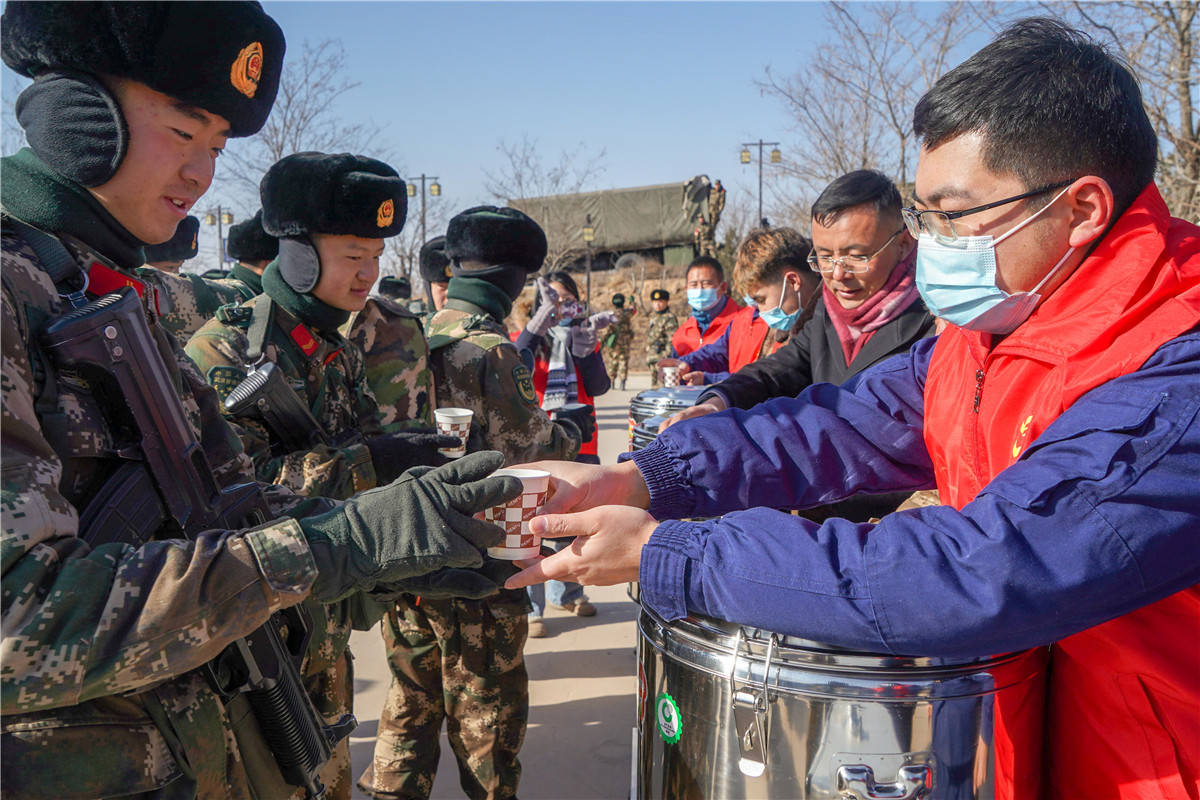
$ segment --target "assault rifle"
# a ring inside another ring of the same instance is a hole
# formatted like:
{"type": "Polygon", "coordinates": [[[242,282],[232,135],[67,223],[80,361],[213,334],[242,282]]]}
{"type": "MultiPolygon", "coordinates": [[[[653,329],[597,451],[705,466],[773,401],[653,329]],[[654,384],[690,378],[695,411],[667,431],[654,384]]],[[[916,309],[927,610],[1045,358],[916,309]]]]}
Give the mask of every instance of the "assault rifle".
{"type": "MultiPolygon", "coordinates": [[[[256,483],[221,489],[190,427],[164,360],[148,327],[140,301],[132,288],[125,287],[51,321],[42,335],[42,346],[58,369],[75,372],[89,382],[121,447],[117,454],[124,462],[81,516],[81,536],[90,542],[121,541],[137,545],[162,532],[168,537],[194,539],[200,532],[216,529],[242,529],[269,521],[269,508],[256,483]]],[[[233,643],[203,668],[212,688],[226,698],[243,692],[284,782],[304,789],[311,800],[324,799],[325,789],[317,775],[332,754],[332,748],[357,725],[353,715],[346,715],[333,725],[326,725],[304,691],[298,667],[312,630],[298,606],[275,614],[267,624],[233,643]]]]}
{"type": "Polygon", "coordinates": [[[329,444],[328,437],[300,396],[293,390],[276,364],[268,361],[245,378],[230,393],[224,401],[225,409],[235,416],[251,414],[260,418],[271,432],[273,442],[281,453],[310,450],[320,444],[329,444]]]}

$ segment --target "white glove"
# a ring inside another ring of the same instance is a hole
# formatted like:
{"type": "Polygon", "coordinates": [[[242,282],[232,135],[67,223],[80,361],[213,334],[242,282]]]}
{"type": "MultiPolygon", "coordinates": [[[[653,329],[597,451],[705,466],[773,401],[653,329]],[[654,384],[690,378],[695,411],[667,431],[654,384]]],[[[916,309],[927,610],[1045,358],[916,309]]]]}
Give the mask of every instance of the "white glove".
{"type": "Polygon", "coordinates": [[[526,325],[526,330],[536,336],[543,336],[558,322],[559,297],[557,291],[552,288],[544,277],[538,277],[534,283],[541,299],[537,310],[526,325]]]}
{"type": "Polygon", "coordinates": [[[572,357],[576,359],[581,359],[590,355],[595,351],[597,342],[597,330],[592,323],[593,317],[579,325],[573,325],[570,329],[570,349],[572,357]]]}
{"type": "Polygon", "coordinates": [[[605,311],[592,315],[585,324],[590,325],[595,331],[599,331],[615,323],[617,319],[616,313],[612,311],[605,311]]]}

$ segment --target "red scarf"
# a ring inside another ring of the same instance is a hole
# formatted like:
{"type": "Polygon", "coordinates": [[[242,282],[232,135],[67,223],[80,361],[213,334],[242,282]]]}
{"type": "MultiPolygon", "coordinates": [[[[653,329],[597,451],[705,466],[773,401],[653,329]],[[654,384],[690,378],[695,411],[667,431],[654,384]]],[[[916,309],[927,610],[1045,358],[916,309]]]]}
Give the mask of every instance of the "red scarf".
{"type": "Polygon", "coordinates": [[[840,341],[847,366],[851,365],[874,331],[896,318],[919,298],[914,269],[916,248],[907,257],[895,265],[884,285],[859,306],[853,309],[844,309],[827,285],[823,284],[823,296],[827,312],[840,341]]]}

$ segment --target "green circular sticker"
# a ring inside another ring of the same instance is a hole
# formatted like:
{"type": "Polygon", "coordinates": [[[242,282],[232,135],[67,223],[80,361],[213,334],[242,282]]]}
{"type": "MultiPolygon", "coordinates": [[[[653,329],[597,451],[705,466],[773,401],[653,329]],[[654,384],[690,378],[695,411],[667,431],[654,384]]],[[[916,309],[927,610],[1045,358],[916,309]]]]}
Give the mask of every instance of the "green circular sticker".
{"type": "Polygon", "coordinates": [[[663,692],[656,699],[655,713],[658,727],[662,739],[668,744],[674,744],[679,741],[682,731],[682,718],[677,703],[668,692],[663,692]]]}

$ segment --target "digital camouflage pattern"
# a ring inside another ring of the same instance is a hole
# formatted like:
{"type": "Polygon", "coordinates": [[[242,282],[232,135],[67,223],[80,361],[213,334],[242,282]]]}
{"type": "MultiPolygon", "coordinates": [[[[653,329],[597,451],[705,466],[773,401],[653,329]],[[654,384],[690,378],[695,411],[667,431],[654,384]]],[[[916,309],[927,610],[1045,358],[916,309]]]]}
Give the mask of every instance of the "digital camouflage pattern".
{"type": "MultiPolygon", "coordinates": [[[[272,455],[272,435],[266,426],[250,415],[235,418],[260,480],[281,484],[300,494],[344,499],[376,485],[374,469],[363,437],[382,434],[376,403],[366,383],[363,352],[338,335],[323,336],[263,294],[239,306],[226,306],[190,340],[186,351],[223,398],[246,374],[247,331],[255,305],[273,303],[273,317],[263,349],[265,358],[277,364],[293,388],[303,396],[318,423],[335,446],[321,445],[308,451],[272,455]],[[311,343],[311,352],[306,353],[301,342],[311,343]]],[[[309,598],[304,604],[312,618],[321,620],[322,635],[312,637],[301,671],[309,697],[329,722],[353,710],[352,658],[347,646],[353,625],[353,604],[362,598],[355,598],[324,606],[309,598]]],[[[352,789],[347,738],[336,747],[335,756],[322,772],[331,800],[348,800],[352,789]]]]}
{"type": "Polygon", "coordinates": [[[364,352],[366,380],[376,400],[384,430],[390,433],[413,428],[433,428],[432,407],[434,397],[432,373],[429,367],[429,351],[420,319],[397,303],[386,298],[370,297],[362,311],[354,313],[348,323],[347,339],[364,352]]]}
{"type": "MultiPolygon", "coordinates": [[[[439,733],[444,717],[451,719],[446,728],[460,768],[460,780],[468,797],[495,800],[515,797],[520,771],[518,757],[528,713],[528,681],[522,657],[531,606],[525,590],[505,591],[484,600],[436,600],[402,597],[389,612],[382,630],[393,677],[381,715],[372,765],[360,776],[359,787],[379,797],[426,798],[430,793],[439,759],[439,733]]],[[[485,313],[445,308],[432,318],[427,328],[438,406],[471,408],[474,412],[468,450],[493,449],[502,452],[509,464],[546,458],[573,458],[579,444],[563,427],[551,422],[538,405],[528,370],[501,324],[485,313]]]]}
{"type": "Polygon", "coordinates": [[[608,359],[608,373],[613,380],[623,388],[627,377],[629,352],[634,334],[632,323],[632,319],[636,312],[636,308],[630,307],[615,309],[617,317],[604,341],[605,348],[608,359]]]}
{"type": "Polygon", "coordinates": [[[468,408],[474,412],[467,450],[491,449],[503,453],[509,465],[545,459],[571,460],[578,454],[578,430],[552,422],[538,404],[530,374],[502,324],[481,311],[477,314],[445,307],[431,318],[426,330],[436,393],[436,407],[468,408]]]}
{"type": "Polygon", "coordinates": [[[140,278],[157,289],[157,309],[159,313],[159,324],[174,336],[182,347],[203,324],[213,317],[219,307],[233,303],[240,303],[253,297],[255,293],[240,281],[233,279],[208,279],[196,274],[175,274],[149,267],[144,267],[135,271],[140,278]]]}
{"type": "Polygon", "coordinates": [[[285,486],[299,494],[344,499],[376,485],[374,468],[363,438],[382,433],[376,403],[366,383],[362,352],[339,335],[323,336],[263,294],[239,306],[225,306],[191,338],[185,350],[222,399],[248,374],[246,356],[252,309],[258,304],[272,303],[274,316],[263,350],[265,358],[275,363],[296,391],[304,397],[315,419],[335,444],[318,446],[310,450],[281,454],[272,452],[271,432],[258,419],[246,414],[235,421],[243,433],[243,444],[260,480],[285,486]],[[292,334],[315,344],[307,355],[292,334]]]}
{"type": "Polygon", "coordinates": [[[651,311],[649,317],[645,361],[650,368],[652,387],[658,387],[658,372],[656,367],[658,360],[672,356],[672,338],[679,325],[677,317],[668,309],[661,311],[651,311]]]}
{"type": "MultiPolygon", "coordinates": [[[[88,384],[78,374],[50,372],[51,391],[43,391],[48,370],[35,338],[48,320],[67,311],[31,248],[5,232],[2,261],[2,427],[3,473],[1,505],[3,510],[0,693],[2,768],[0,790],[5,797],[251,797],[241,744],[232,721],[245,715],[244,699],[222,702],[196,669],[217,655],[227,644],[261,626],[274,611],[302,601],[315,577],[315,565],[297,522],[285,517],[251,531],[209,531],[192,543],[176,540],[153,541],[138,548],[115,543],[92,548],[78,537],[78,511],[92,498],[111,464],[107,456],[119,444],[88,384]]],[[[161,351],[175,354],[167,363],[191,425],[222,485],[253,478],[235,433],[218,413],[217,398],[163,328],[148,303],[147,315],[161,351]]],[[[276,487],[267,487],[273,514],[305,515],[329,509],[328,501],[304,500],[276,487]]]]}
{"type": "Polygon", "coordinates": [[[523,741],[528,713],[528,678],[522,651],[528,634],[527,608],[503,611],[492,602],[416,599],[406,595],[387,616],[382,628],[394,680],[380,718],[373,760],[359,781],[362,789],[379,797],[427,798],[432,788],[439,758],[439,735],[444,718],[454,720],[447,725],[448,738],[460,767],[460,782],[466,795],[473,800],[505,800],[516,797],[521,768],[517,756],[523,741]]]}

